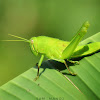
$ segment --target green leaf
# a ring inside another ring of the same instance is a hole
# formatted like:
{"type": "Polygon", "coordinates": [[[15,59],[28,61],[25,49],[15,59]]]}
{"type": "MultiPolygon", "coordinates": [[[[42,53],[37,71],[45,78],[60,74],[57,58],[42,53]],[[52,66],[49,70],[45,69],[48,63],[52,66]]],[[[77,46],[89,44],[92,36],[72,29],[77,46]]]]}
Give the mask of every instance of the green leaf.
{"type": "MultiPolygon", "coordinates": [[[[100,98],[100,52],[98,52],[90,56],[85,57],[79,61],[80,63],[80,65],[76,65],[75,67],[71,66],[70,67],[76,74],[77,72],[77,76],[75,77],[68,76],[74,83],[82,92],[82,94],[83,92],[85,96],[86,95],[89,100],[99,100],[100,98]]],[[[87,39],[83,41],[82,41],[80,45],[86,44],[90,42],[100,42],[100,32],[87,39]]]]}
{"type": "MultiPolygon", "coordinates": [[[[71,65],[70,68],[73,71],[78,74],[76,76],[72,76],[67,74],[67,70],[63,64],[53,61],[45,61],[42,65],[40,69],[40,76],[38,80],[36,81],[34,81],[34,77],[35,78],[37,73],[37,69],[36,68],[32,68],[10,81],[0,87],[0,100],[99,100],[100,98],[100,79],[99,81],[100,73],[100,69],[99,65],[100,57],[100,52],[99,52],[89,56],[82,58],[84,59],[79,60],[80,64],[81,65],[71,65]],[[62,72],[57,71],[55,68],[56,66],[62,72]],[[64,74],[60,73],[63,72],[64,74]]],[[[99,42],[100,40],[100,33],[99,33],[95,35],[83,41],[82,41],[80,45],[85,44],[89,42],[99,42]]]]}

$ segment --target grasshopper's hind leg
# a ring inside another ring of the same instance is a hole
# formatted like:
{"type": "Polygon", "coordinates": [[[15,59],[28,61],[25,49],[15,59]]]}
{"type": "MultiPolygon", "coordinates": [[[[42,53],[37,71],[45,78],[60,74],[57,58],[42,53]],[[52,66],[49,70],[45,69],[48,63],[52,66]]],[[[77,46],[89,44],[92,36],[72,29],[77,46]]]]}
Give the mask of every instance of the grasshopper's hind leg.
{"type": "Polygon", "coordinates": [[[64,63],[66,67],[71,75],[77,75],[71,71],[70,70],[65,60],[64,59],[64,63]]]}
{"type": "Polygon", "coordinates": [[[58,59],[52,58],[54,60],[65,64],[66,67],[71,75],[77,75],[75,73],[71,72],[65,60],[61,59],[58,59]]]}

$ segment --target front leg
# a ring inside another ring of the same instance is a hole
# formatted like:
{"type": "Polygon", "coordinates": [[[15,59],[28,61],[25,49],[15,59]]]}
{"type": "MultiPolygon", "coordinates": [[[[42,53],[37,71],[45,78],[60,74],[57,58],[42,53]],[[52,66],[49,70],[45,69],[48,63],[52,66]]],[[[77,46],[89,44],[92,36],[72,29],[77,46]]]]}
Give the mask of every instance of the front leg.
{"type": "Polygon", "coordinates": [[[39,61],[38,65],[38,69],[36,78],[34,80],[36,81],[39,77],[39,69],[43,61],[44,55],[42,55],[39,61]]]}

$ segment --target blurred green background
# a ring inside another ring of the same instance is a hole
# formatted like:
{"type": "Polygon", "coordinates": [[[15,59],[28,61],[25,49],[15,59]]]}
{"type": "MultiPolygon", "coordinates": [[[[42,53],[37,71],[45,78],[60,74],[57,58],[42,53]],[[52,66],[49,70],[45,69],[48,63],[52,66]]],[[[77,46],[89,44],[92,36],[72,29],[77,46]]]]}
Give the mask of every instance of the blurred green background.
{"type": "MultiPolygon", "coordinates": [[[[84,21],[88,20],[89,21],[91,25],[84,39],[100,31],[100,0],[0,0],[0,40],[17,39],[8,35],[9,33],[15,35],[23,37],[29,39],[34,36],[38,36],[43,35],[58,38],[60,39],[69,41],[74,35],[78,30],[84,21]]],[[[39,58],[40,57],[35,57],[31,52],[28,43],[20,42],[0,42],[0,85],[1,85],[5,83],[15,77],[32,67],[38,62],[39,58]]]]}

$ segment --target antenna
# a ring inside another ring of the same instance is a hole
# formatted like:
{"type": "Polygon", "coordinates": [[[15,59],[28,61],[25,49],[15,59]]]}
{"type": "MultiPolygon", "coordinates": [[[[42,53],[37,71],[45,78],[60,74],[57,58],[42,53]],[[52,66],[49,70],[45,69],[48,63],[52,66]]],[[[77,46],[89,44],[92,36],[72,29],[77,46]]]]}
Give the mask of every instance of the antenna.
{"type": "Polygon", "coordinates": [[[7,35],[9,35],[20,39],[22,40],[0,40],[3,41],[19,41],[30,42],[29,40],[21,37],[10,34],[7,35]]]}

